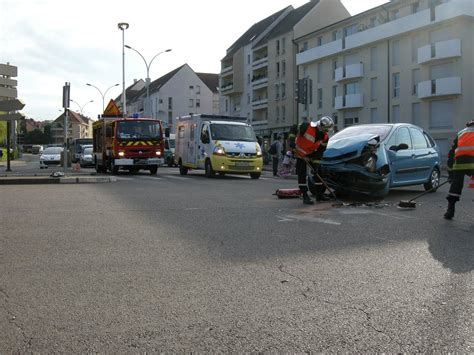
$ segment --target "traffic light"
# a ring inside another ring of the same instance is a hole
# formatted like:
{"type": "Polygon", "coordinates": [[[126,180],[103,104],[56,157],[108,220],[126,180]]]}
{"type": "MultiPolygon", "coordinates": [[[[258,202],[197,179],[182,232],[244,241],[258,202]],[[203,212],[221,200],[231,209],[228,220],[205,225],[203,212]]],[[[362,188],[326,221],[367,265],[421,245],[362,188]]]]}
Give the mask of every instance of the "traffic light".
{"type": "Polygon", "coordinates": [[[307,103],[308,91],[308,79],[304,78],[296,81],[296,84],[295,97],[298,103],[305,104],[307,103]]]}

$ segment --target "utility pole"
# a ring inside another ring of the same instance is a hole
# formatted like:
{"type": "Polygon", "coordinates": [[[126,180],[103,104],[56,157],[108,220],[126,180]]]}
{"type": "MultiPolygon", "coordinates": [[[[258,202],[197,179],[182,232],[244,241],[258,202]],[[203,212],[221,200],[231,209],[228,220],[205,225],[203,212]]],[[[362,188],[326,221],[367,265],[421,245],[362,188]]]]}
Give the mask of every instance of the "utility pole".
{"type": "Polygon", "coordinates": [[[68,161],[68,118],[70,99],[70,83],[66,82],[64,86],[63,87],[63,107],[65,111],[64,116],[64,139],[63,162],[63,169],[65,173],[68,161]]]}

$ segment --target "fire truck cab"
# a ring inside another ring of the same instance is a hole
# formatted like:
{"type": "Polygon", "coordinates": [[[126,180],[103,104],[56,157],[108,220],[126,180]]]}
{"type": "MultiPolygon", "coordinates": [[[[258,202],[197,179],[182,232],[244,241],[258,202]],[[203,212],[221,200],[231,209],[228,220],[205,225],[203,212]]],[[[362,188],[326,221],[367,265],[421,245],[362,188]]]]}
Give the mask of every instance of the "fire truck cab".
{"type": "Polygon", "coordinates": [[[112,174],[117,174],[121,168],[135,173],[141,169],[149,170],[152,175],[156,174],[159,166],[164,165],[164,146],[162,125],[160,120],[143,118],[130,118],[104,117],[93,123],[93,155],[96,171],[99,173],[106,173],[108,169],[112,174]]]}

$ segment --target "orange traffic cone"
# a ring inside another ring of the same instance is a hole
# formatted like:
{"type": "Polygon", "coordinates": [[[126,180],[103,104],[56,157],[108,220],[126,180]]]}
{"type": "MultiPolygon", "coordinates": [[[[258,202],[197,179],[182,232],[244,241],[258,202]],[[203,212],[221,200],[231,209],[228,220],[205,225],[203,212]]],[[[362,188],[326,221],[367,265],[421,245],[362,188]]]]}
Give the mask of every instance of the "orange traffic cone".
{"type": "Polygon", "coordinates": [[[471,177],[468,183],[468,188],[474,188],[474,175],[472,176],[471,177]]]}

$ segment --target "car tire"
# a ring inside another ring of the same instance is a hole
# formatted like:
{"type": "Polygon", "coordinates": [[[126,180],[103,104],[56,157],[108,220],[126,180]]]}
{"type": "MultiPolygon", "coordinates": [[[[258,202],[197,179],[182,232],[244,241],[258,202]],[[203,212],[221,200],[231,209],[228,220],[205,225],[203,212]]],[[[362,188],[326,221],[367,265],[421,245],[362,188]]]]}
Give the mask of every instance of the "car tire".
{"type": "Polygon", "coordinates": [[[251,180],[252,179],[259,179],[261,175],[261,173],[259,172],[254,172],[250,173],[251,180]]]}
{"type": "Polygon", "coordinates": [[[307,178],[308,183],[307,183],[309,191],[315,196],[320,194],[324,193],[326,189],[324,186],[318,185],[315,184],[314,176],[313,175],[309,175],[307,178]]]}
{"type": "Polygon", "coordinates": [[[208,178],[213,178],[215,176],[215,172],[212,167],[210,160],[206,160],[205,167],[205,176],[208,178]]]}
{"type": "Polygon", "coordinates": [[[440,182],[440,172],[438,168],[436,166],[432,171],[428,182],[424,184],[424,187],[425,191],[433,190],[430,192],[436,192],[439,186],[440,182]]]}
{"type": "Polygon", "coordinates": [[[149,169],[150,170],[150,174],[152,175],[156,175],[158,170],[158,167],[156,166],[154,166],[149,169]]]}

